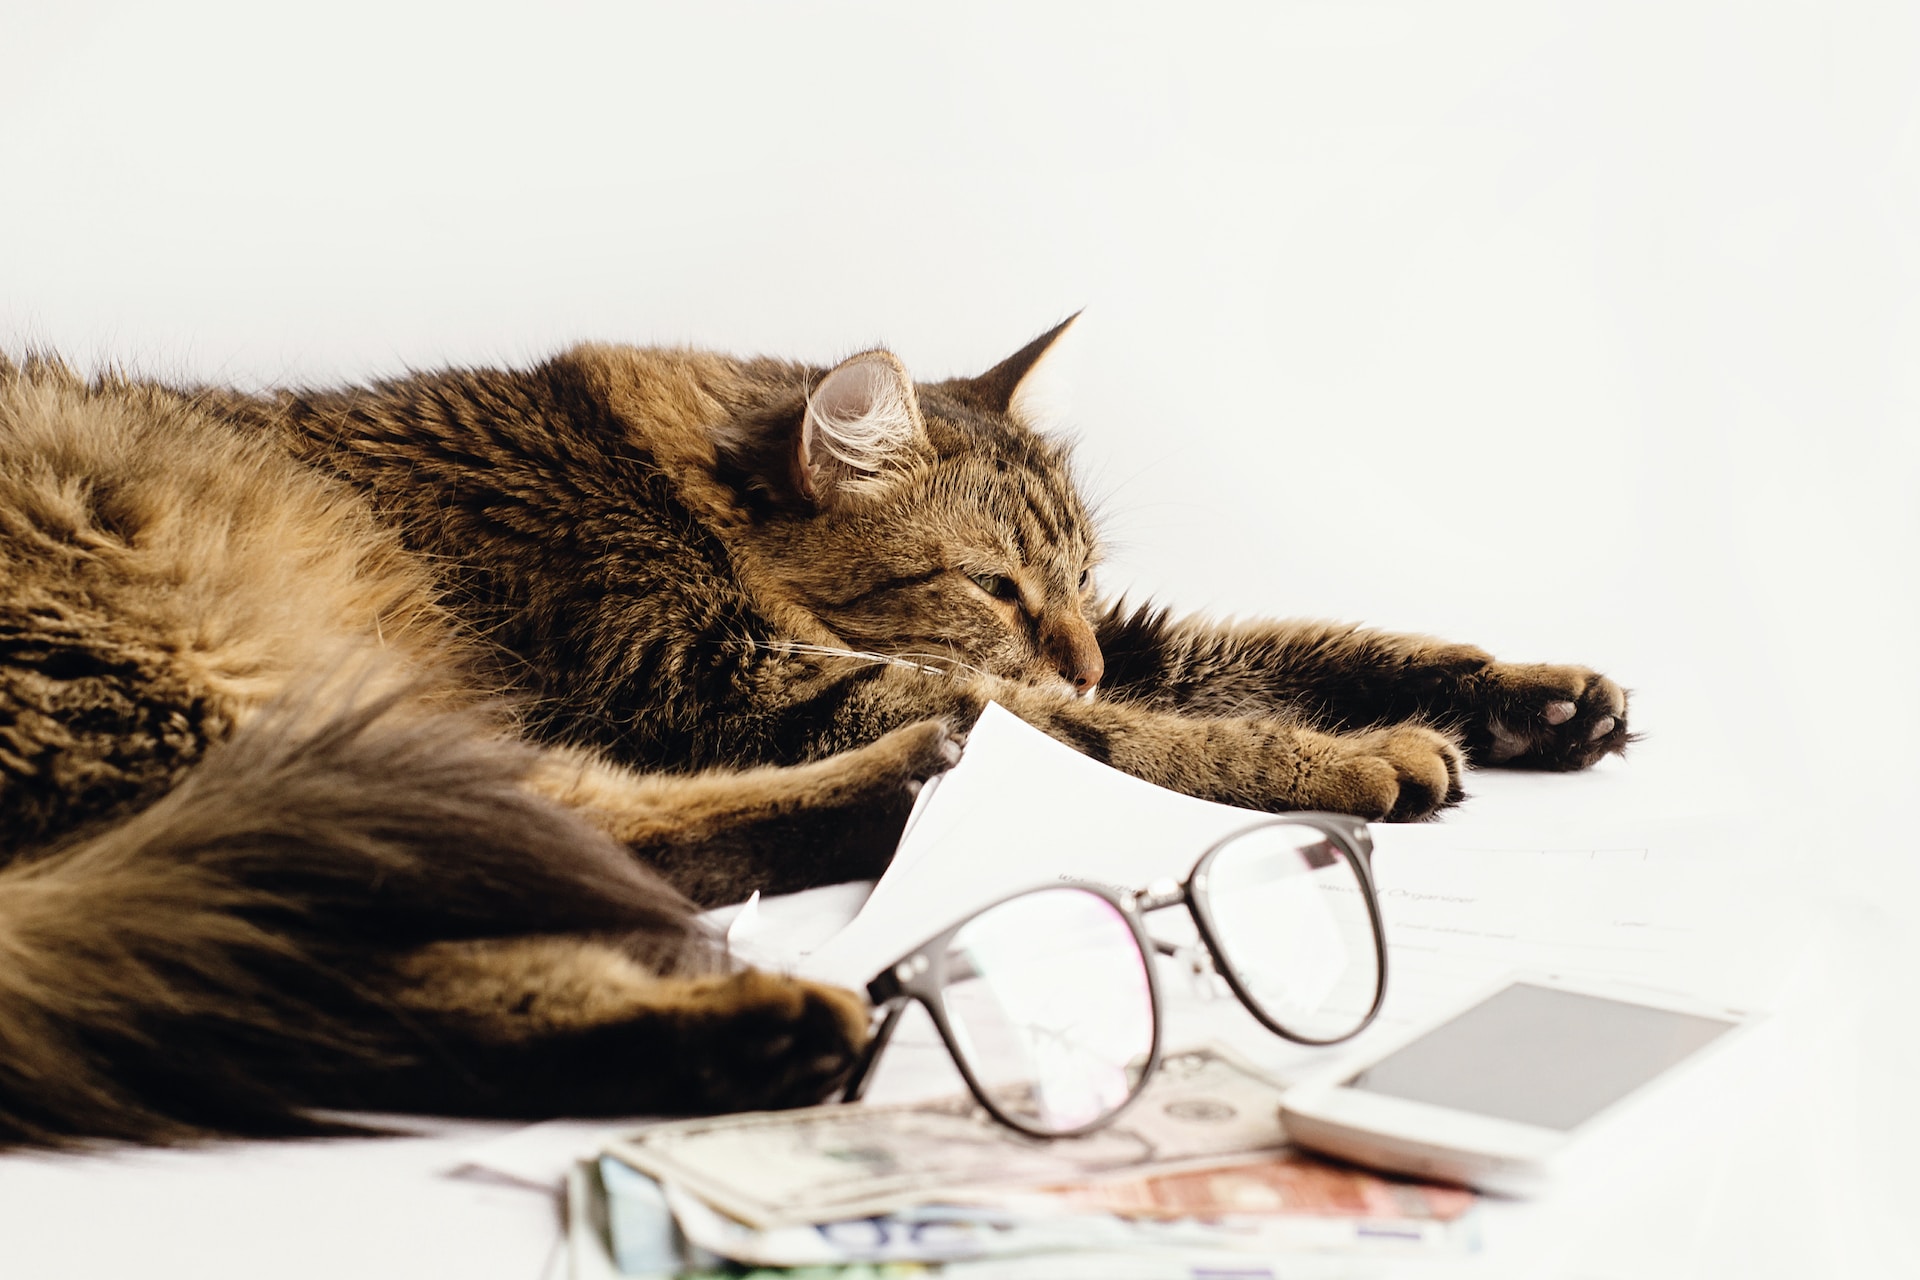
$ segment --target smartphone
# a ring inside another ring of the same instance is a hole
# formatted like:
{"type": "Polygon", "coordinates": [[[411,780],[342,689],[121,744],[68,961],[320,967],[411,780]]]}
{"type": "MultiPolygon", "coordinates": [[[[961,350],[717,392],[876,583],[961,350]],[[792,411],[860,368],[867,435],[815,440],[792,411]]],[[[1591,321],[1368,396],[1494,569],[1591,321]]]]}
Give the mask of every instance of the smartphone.
{"type": "Polygon", "coordinates": [[[1538,1191],[1570,1151],[1671,1080],[1683,1067],[1731,1040],[1751,1019],[1746,1012],[1670,998],[1578,985],[1551,977],[1525,977],[1482,992],[1452,1013],[1386,1044],[1356,1069],[1351,1059],[1331,1075],[1305,1079],[1286,1091],[1280,1113],[1289,1137],[1299,1145],[1373,1168],[1513,1195],[1538,1191]]]}

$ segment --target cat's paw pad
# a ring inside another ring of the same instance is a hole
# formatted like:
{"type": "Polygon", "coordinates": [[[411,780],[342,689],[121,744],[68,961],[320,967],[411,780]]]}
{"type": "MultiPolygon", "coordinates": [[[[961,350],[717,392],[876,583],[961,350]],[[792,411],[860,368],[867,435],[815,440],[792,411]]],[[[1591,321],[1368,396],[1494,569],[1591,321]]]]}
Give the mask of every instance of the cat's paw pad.
{"type": "Polygon", "coordinates": [[[1583,667],[1496,663],[1487,668],[1478,723],[1468,727],[1467,745],[1474,762],[1502,767],[1573,770],[1589,767],[1605,755],[1622,751],[1630,739],[1627,720],[1628,694],[1610,679],[1583,667]]]}
{"type": "Polygon", "coordinates": [[[1423,819],[1464,798],[1462,783],[1466,760],[1460,745],[1447,735],[1415,724],[1339,737],[1336,752],[1324,764],[1315,780],[1313,807],[1349,813],[1371,820],[1412,821],[1423,819]]]}
{"type": "Polygon", "coordinates": [[[706,985],[696,1015],[705,1027],[692,1053],[699,1059],[686,1064],[693,1072],[700,1110],[719,1111],[784,1108],[818,1103],[846,1081],[868,1040],[869,1005],[853,992],[757,970],[745,970],[706,985]]]}

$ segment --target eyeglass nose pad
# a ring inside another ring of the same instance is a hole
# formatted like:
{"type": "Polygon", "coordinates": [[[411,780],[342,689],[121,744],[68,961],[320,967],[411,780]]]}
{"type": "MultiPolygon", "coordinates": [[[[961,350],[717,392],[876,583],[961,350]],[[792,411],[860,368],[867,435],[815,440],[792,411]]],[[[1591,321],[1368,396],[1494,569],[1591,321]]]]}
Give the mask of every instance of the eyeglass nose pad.
{"type": "Polygon", "coordinates": [[[1234,998],[1232,989],[1217,969],[1210,951],[1200,946],[1181,946],[1174,949],[1172,956],[1188,977],[1192,991],[1196,998],[1206,1001],[1234,998]]]}

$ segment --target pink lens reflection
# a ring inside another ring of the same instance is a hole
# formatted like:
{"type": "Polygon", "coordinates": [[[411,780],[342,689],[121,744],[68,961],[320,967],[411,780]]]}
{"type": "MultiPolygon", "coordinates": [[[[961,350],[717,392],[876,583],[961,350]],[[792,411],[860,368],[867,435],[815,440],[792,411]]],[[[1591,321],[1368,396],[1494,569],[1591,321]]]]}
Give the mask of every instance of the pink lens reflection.
{"type": "Polygon", "coordinates": [[[1003,903],[971,921],[955,935],[948,952],[944,1005],[960,1051],[974,1075],[1003,1111],[1039,1131],[1064,1132],[1090,1124],[1120,1109],[1138,1089],[1154,1040],[1154,1012],[1146,963],[1128,921],[1112,903],[1083,889],[1066,887],[1036,891],[1003,903]]]}

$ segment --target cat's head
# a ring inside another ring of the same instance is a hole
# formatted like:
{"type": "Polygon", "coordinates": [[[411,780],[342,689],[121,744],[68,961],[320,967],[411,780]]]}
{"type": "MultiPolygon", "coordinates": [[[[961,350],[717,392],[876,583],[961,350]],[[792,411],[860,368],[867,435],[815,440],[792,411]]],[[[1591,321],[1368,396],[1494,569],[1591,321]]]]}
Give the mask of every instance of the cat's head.
{"type": "Polygon", "coordinates": [[[1043,437],[1028,420],[1039,366],[1068,325],[1062,324],[979,377],[917,385],[892,353],[871,350],[810,376],[803,406],[777,427],[778,451],[760,454],[769,499],[753,522],[758,574],[770,575],[847,648],[1092,693],[1104,670],[1090,618],[1097,544],[1085,504],[1071,479],[1064,444],[1043,437]]]}

